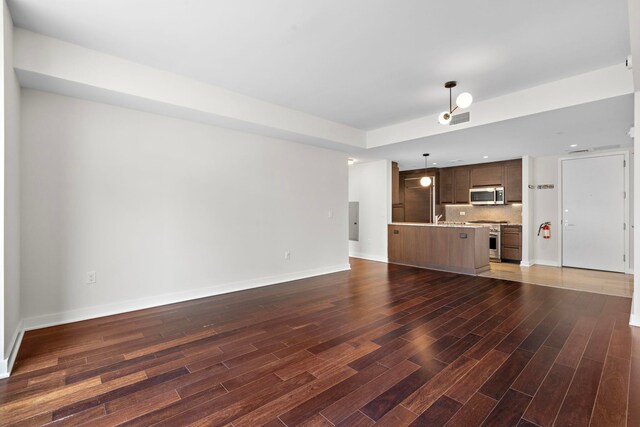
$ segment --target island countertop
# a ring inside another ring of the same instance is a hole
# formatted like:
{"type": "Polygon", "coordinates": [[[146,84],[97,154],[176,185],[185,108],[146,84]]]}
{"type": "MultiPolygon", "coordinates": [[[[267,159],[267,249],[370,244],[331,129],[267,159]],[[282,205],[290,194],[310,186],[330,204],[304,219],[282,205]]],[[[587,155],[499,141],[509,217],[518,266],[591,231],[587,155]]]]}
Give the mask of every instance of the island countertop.
{"type": "Polygon", "coordinates": [[[388,225],[388,262],[475,275],[490,268],[489,259],[489,228],[481,225],[436,224],[416,223],[393,223],[388,225]]]}
{"type": "Polygon", "coordinates": [[[393,222],[388,225],[405,226],[409,226],[432,227],[456,228],[481,228],[486,227],[485,225],[471,224],[453,224],[441,223],[437,224],[433,223],[423,223],[401,222],[393,222]]]}

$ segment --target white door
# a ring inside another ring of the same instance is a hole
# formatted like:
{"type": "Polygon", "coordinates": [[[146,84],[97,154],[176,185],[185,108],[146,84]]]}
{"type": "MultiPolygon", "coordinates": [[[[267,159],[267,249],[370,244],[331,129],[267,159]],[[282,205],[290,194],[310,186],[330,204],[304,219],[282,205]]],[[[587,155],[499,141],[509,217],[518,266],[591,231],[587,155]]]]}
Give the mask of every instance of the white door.
{"type": "Polygon", "coordinates": [[[625,199],[624,155],[613,155],[566,160],[562,160],[562,260],[564,266],[620,272],[625,272],[625,199]]]}

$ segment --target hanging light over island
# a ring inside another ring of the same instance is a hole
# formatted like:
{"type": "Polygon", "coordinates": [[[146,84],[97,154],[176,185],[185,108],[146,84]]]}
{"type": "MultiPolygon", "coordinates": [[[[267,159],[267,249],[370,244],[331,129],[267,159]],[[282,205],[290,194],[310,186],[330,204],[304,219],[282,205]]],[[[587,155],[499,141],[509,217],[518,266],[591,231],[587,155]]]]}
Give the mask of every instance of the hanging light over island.
{"type": "Polygon", "coordinates": [[[427,174],[427,161],[429,154],[430,153],[425,153],[423,154],[425,161],[425,176],[423,176],[420,180],[420,185],[424,187],[430,187],[432,183],[432,179],[427,174]]]}

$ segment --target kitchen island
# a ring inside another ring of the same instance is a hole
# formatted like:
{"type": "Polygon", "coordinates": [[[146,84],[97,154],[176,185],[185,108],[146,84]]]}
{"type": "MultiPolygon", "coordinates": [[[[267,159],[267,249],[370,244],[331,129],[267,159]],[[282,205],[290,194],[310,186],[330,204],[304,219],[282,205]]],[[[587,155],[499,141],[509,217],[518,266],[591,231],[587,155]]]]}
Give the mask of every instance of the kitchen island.
{"type": "Polygon", "coordinates": [[[390,263],[394,263],[474,275],[490,269],[489,258],[489,228],[484,226],[417,223],[393,223],[388,225],[388,259],[390,263]]]}

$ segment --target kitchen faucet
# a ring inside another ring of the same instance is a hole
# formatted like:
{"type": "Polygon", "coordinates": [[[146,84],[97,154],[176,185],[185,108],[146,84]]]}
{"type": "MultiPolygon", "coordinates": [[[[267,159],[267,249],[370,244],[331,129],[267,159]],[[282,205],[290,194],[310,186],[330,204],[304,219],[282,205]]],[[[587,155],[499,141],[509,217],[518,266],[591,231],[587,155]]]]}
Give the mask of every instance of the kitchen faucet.
{"type": "Polygon", "coordinates": [[[438,224],[440,219],[442,218],[442,214],[435,216],[435,222],[436,226],[438,224]]]}

